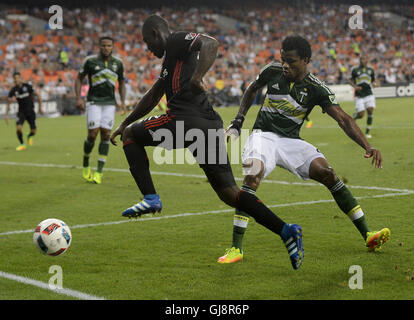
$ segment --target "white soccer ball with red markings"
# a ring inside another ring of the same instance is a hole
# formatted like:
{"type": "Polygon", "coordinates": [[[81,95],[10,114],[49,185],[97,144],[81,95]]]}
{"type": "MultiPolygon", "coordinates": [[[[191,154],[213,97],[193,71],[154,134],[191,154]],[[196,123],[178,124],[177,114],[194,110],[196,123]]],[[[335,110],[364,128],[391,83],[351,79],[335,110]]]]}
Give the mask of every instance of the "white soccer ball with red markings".
{"type": "Polygon", "coordinates": [[[47,219],[41,222],[36,226],[33,238],[34,243],[43,254],[53,256],[57,256],[63,254],[69,247],[71,243],[72,239],[71,231],[67,224],[61,220],[52,218],[53,219],[47,219]]]}

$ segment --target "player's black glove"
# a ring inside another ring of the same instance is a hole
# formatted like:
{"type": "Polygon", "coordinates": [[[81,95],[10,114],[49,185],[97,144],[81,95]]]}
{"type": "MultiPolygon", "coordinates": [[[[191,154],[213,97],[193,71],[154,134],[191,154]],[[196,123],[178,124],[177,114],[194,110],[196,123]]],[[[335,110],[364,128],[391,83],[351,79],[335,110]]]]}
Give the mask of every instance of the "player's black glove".
{"type": "Polygon", "coordinates": [[[242,126],[245,118],[244,115],[242,115],[238,114],[228,127],[226,128],[225,133],[226,138],[227,136],[227,141],[228,141],[230,136],[233,135],[236,137],[233,139],[237,139],[240,135],[242,126]]]}

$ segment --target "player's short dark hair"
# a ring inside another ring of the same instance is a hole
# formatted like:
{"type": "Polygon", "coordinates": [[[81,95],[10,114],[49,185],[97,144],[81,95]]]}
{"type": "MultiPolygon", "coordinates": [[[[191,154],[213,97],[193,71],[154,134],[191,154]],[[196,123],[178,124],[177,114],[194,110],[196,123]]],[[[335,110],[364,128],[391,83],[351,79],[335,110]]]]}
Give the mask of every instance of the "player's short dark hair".
{"type": "Polygon", "coordinates": [[[168,24],[168,23],[165,19],[160,16],[156,14],[151,14],[153,15],[148,16],[145,20],[142,28],[151,28],[156,27],[160,29],[167,30],[169,29],[168,24]]]}
{"type": "Polygon", "coordinates": [[[104,40],[109,40],[113,42],[111,43],[114,43],[114,39],[112,37],[108,36],[103,36],[99,38],[99,43],[100,43],[104,40]]]}
{"type": "Polygon", "coordinates": [[[13,77],[17,75],[21,75],[20,72],[16,71],[13,73],[13,77]]]}
{"type": "Polygon", "coordinates": [[[300,36],[296,35],[294,36],[289,36],[285,38],[282,42],[282,48],[285,52],[286,51],[296,50],[297,54],[299,55],[301,59],[308,58],[310,61],[311,55],[312,57],[312,52],[310,44],[306,39],[300,36]]]}

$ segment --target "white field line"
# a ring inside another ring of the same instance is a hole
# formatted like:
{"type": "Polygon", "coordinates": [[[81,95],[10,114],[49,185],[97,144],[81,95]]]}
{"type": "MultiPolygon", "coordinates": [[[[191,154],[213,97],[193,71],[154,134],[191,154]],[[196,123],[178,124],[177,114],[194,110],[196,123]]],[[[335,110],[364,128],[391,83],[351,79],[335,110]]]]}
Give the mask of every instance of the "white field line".
{"type": "MultiPolygon", "coordinates": [[[[396,130],[400,129],[409,130],[413,130],[414,128],[414,126],[387,126],[375,125],[375,129],[385,129],[396,130]]],[[[313,124],[312,128],[323,129],[338,129],[338,125],[323,125],[313,124]]]]}
{"type": "MultiPolygon", "coordinates": [[[[61,168],[66,169],[82,169],[81,166],[68,165],[56,164],[36,163],[24,162],[18,162],[0,161],[0,165],[22,166],[35,167],[61,168]]],[[[382,187],[372,186],[358,186],[348,185],[348,187],[358,189],[374,190],[389,191],[397,192],[408,193],[414,192],[414,190],[382,187]]],[[[323,186],[319,183],[305,182],[291,182],[275,180],[266,180],[266,179],[261,182],[266,183],[286,185],[314,186],[323,186]]],[[[151,174],[156,175],[174,176],[183,177],[198,178],[207,179],[205,175],[189,174],[178,173],[172,172],[167,172],[151,171],[151,174]]],[[[130,173],[129,169],[115,168],[105,168],[105,171],[119,172],[130,173]]],[[[236,181],[242,181],[243,178],[234,177],[236,181]]]]}
{"type": "Polygon", "coordinates": [[[66,295],[72,297],[83,300],[106,300],[105,298],[87,294],[82,292],[70,289],[64,288],[58,289],[60,288],[52,289],[47,283],[32,279],[1,271],[0,272],[0,277],[3,278],[19,282],[24,284],[33,286],[48,290],[58,294],[66,295]]]}
{"type": "MultiPolygon", "coordinates": [[[[228,209],[214,210],[208,211],[188,213],[183,213],[171,215],[160,216],[136,219],[127,219],[115,221],[90,224],[83,224],[70,226],[71,229],[78,229],[82,228],[104,226],[120,224],[131,222],[142,222],[175,218],[213,214],[231,212],[235,210],[232,208],[228,209]]],[[[334,202],[334,199],[328,199],[324,200],[307,201],[280,204],[268,205],[269,208],[273,208],[295,206],[310,205],[314,204],[334,202]]],[[[356,197],[357,200],[374,198],[393,197],[398,196],[409,195],[414,194],[414,192],[408,192],[404,193],[392,193],[369,196],[356,197]]],[[[10,235],[17,234],[30,233],[34,232],[34,229],[27,229],[23,230],[17,230],[4,232],[0,233],[0,236],[10,235]]]]}

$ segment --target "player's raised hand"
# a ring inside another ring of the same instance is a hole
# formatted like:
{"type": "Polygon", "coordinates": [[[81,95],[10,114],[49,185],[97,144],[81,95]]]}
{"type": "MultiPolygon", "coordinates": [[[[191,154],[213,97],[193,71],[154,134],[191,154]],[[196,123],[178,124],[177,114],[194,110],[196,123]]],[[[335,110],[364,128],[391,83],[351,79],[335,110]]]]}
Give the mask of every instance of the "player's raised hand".
{"type": "Polygon", "coordinates": [[[224,133],[226,138],[226,141],[229,142],[230,136],[234,135],[233,136],[235,141],[240,135],[241,130],[244,120],[244,116],[240,114],[239,113],[227,128],[226,128],[224,133]]]}
{"type": "Polygon", "coordinates": [[[367,158],[372,158],[372,162],[371,163],[377,168],[382,168],[382,158],[381,154],[379,150],[372,147],[371,147],[367,149],[365,154],[364,157],[367,158]]]}

